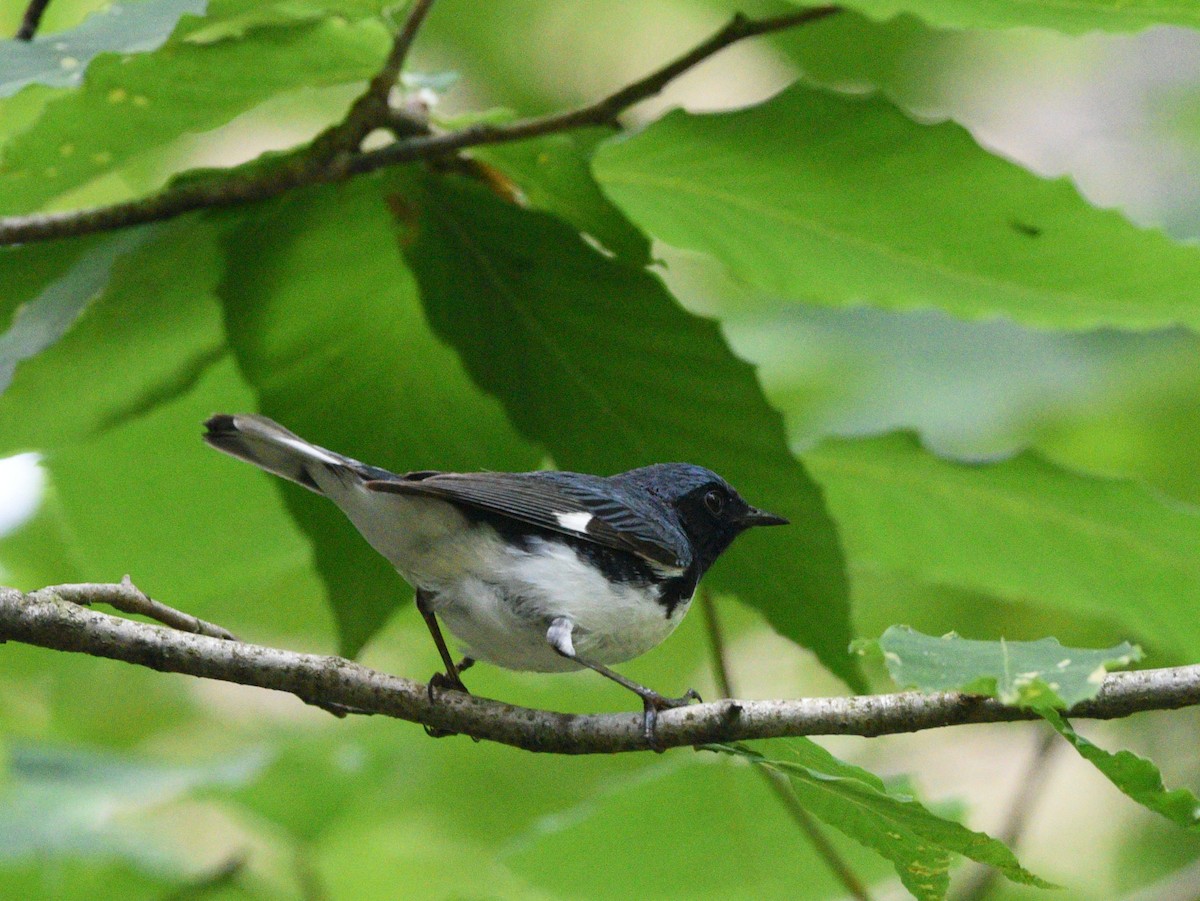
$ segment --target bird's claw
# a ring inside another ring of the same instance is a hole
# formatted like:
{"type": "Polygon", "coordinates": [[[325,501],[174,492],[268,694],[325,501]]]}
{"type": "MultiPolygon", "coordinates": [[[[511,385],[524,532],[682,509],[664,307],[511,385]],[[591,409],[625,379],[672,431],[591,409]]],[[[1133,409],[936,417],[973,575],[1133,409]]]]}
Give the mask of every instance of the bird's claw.
{"type": "Polygon", "coordinates": [[[667,697],[649,690],[641,695],[644,707],[643,722],[643,734],[648,747],[657,753],[663,753],[666,749],[658,740],[656,732],[657,716],[658,711],[684,707],[694,702],[703,702],[701,697],[694,689],[690,689],[683,695],[676,698],[667,697]]]}
{"type": "MultiPolygon", "coordinates": [[[[452,690],[467,694],[471,694],[456,672],[452,673],[437,672],[431,677],[427,686],[427,696],[432,706],[438,703],[437,693],[446,690],[452,690]]],[[[434,738],[440,738],[458,734],[452,730],[446,730],[424,724],[424,729],[427,735],[434,738]]]]}

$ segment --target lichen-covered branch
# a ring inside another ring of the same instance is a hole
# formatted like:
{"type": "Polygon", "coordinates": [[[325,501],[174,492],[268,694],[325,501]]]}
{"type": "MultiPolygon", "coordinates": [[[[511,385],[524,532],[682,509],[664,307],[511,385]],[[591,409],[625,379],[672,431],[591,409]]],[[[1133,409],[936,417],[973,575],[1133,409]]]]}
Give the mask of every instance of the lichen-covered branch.
{"type": "MultiPolygon", "coordinates": [[[[490,699],[446,691],[431,700],[426,684],[382,673],[339,657],[305,654],[132,621],[93,610],[61,597],[61,592],[27,593],[0,587],[0,639],[118,660],[159,670],[288,692],[310,703],[345,712],[382,715],[534,751],[570,754],[609,753],[646,750],[641,714],[568,714],[520,707],[490,699]]],[[[1037,715],[990,699],[953,692],[926,694],[908,692],[884,695],[773,700],[725,700],[666,711],[659,714],[656,739],[663,748],[798,735],[848,735],[875,736],[962,724],[1033,719],[1037,715]]],[[[1117,719],[1138,712],[1200,705],[1200,665],[1109,674],[1098,696],[1067,711],[1071,718],[1117,719]]]]}

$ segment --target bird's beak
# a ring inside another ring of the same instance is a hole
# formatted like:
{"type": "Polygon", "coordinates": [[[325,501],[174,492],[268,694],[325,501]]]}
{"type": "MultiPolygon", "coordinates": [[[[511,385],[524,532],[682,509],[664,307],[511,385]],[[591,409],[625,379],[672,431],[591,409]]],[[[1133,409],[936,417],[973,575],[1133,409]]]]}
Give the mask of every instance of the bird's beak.
{"type": "Polygon", "coordinates": [[[740,524],[746,528],[758,526],[765,526],[786,525],[791,524],[789,520],[785,518],[756,508],[750,507],[739,519],[740,524]]]}

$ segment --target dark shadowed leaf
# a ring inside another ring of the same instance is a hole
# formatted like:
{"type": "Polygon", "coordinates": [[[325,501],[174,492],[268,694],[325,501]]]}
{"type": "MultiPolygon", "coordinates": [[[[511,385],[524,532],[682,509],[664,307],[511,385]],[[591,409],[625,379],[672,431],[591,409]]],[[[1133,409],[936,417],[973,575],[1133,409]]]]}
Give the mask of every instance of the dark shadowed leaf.
{"type": "MultiPolygon", "coordinates": [[[[499,406],[473,387],[453,353],[428,332],[413,281],[396,246],[388,213],[374,179],[360,179],[345,185],[302,192],[259,208],[229,231],[226,242],[229,268],[222,287],[229,339],[245,376],[256,391],[260,410],[309,440],[377,466],[393,469],[518,470],[534,468],[541,454],[516,436],[499,406]]],[[[328,500],[276,479],[294,516],[309,537],[338,622],[342,652],[355,654],[410,592],[385,559],[374,551],[328,500]]]]}
{"type": "Polygon", "coordinates": [[[780,416],[765,402],[752,368],[731,353],[716,324],[684,312],[654,276],[599,253],[562,221],[545,214],[519,209],[462,180],[430,180],[396,185],[393,201],[401,240],[418,281],[432,327],[458,350],[477,383],[501,400],[515,424],[527,436],[544,444],[562,469],[608,474],[651,463],[681,460],[708,466],[726,477],[752,503],[792,519],[791,528],[759,530],[741,538],[714,570],[713,580],[720,589],[737,593],[762,610],[777,630],[815,651],[824,663],[854,686],[860,685],[856,664],[845,654],[850,632],[846,586],[837,536],[815,485],[787,449],[780,416]]]}

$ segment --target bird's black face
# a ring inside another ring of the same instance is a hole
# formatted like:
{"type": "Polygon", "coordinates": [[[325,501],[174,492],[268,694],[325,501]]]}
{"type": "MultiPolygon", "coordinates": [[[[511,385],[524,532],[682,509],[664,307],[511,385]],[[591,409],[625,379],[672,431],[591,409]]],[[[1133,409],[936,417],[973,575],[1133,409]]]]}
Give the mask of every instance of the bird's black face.
{"type": "Polygon", "coordinates": [[[753,526],[782,525],[789,523],[787,519],[753,508],[729,485],[713,474],[713,478],[677,498],[673,503],[683,527],[695,548],[697,561],[702,574],[724,552],[739,534],[753,526]]]}

